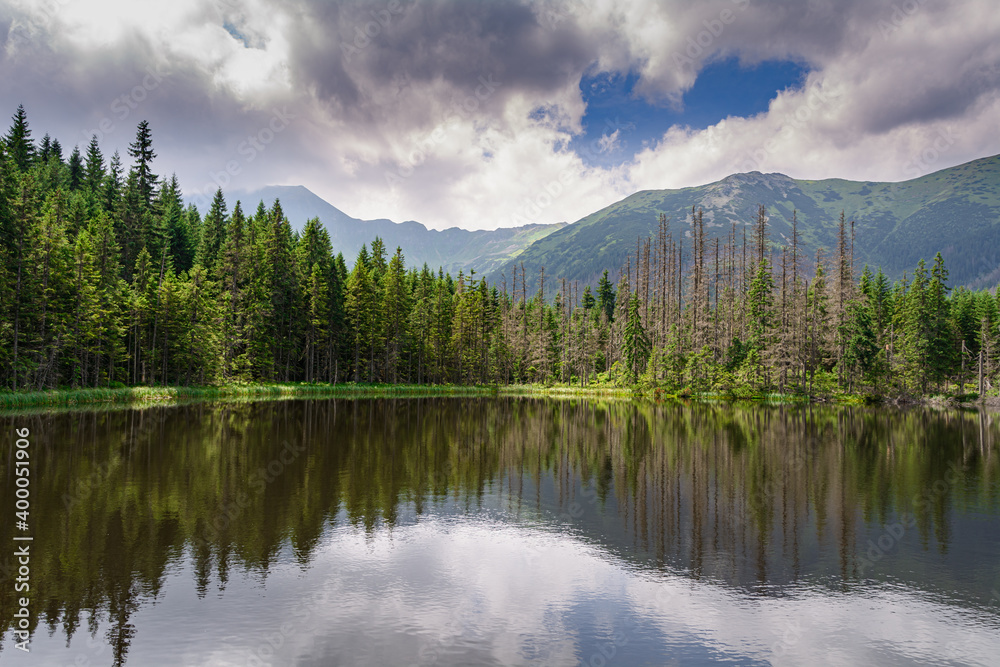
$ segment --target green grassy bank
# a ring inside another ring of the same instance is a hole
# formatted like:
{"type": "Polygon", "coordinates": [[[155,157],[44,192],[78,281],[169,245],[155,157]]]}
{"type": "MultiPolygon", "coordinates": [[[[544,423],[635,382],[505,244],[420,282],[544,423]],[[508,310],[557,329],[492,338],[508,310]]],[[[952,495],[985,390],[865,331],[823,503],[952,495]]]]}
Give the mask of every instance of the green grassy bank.
{"type": "MultiPolygon", "coordinates": [[[[32,392],[0,392],[0,410],[7,411],[88,406],[169,404],[205,400],[272,400],[298,398],[369,398],[453,396],[457,397],[516,396],[561,398],[588,397],[665,400],[786,402],[803,402],[811,400],[807,395],[752,392],[723,393],[719,392],[669,392],[656,388],[623,387],[607,385],[550,385],[536,384],[492,386],[417,385],[364,384],[346,383],[339,384],[275,383],[271,384],[239,384],[210,387],[133,387],[86,389],[66,389],[32,392]]],[[[845,395],[833,398],[834,402],[856,404],[866,402],[861,397],[845,395]]]]}
{"type": "Polygon", "coordinates": [[[497,394],[497,389],[490,387],[430,386],[410,385],[367,385],[348,383],[338,385],[295,383],[276,383],[272,384],[238,384],[213,387],[140,387],[54,390],[34,392],[0,392],[0,409],[14,409],[44,407],[69,407],[92,404],[154,404],[203,400],[249,399],[276,399],[300,397],[352,397],[465,396],[485,396],[497,394]]]}

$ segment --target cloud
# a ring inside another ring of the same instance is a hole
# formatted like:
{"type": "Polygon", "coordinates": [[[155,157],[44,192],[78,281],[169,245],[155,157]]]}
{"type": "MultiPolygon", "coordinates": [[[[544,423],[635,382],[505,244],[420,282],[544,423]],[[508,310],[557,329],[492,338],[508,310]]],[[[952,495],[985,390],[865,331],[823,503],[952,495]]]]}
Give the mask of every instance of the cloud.
{"type": "Polygon", "coordinates": [[[881,18],[871,22],[865,47],[825,58],[800,90],[783,91],[772,102],[767,113],[750,119],[728,119],[702,132],[669,131],[658,145],[638,155],[630,173],[636,185],[664,187],[714,180],[731,171],[779,171],[801,178],[849,177],[858,180],[900,180],[1000,151],[1000,143],[988,130],[1000,108],[1000,51],[996,43],[1000,22],[975,3],[963,3],[966,11],[913,13],[883,36],[878,29],[881,18]]]}
{"type": "Polygon", "coordinates": [[[177,172],[186,192],[212,192],[219,184],[246,189],[266,184],[304,184],[354,217],[415,219],[434,227],[487,228],[529,222],[573,221],[638,189],[688,186],[755,169],[811,178],[901,179],[1000,151],[994,126],[1000,104],[1000,19],[987,0],[821,1],[794,4],[765,0],[714,0],[704,3],[602,0],[479,3],[426,0],[351,2],[253,0],[98,2],[18,0],[0,8],[0,104],[11,112],[24,102],[36,134],[49,131],[65,145],[83,144],[96,129],[106,152],[127,147],[139,119],[151,122],[159,172],[177,172]],[[767,111],[751,118],[729,117],[704,130],[665,126],[661,138],[630,154],[629,127],[607,128],[601,141],[585,149],[567,148],[581,132],[586,106],[580,91],[581,78],[601,73],[637,75],[636,92],[650,103],[679,107],[705,64],[732,56],[749,65],[766,60],[795,60],[810,69],[803,87],[778,92],[767,111]],[[614,166],[594,166],[583,149],[621,157],[614,166]]]}
{"type": "Polygon", "coordinates": [[[619,139],[620,130],[617,129],[610,134],[603,134],[599,140],[599,147],[602,152],[612,151],[620,146],[620,137],[619,139]]]}

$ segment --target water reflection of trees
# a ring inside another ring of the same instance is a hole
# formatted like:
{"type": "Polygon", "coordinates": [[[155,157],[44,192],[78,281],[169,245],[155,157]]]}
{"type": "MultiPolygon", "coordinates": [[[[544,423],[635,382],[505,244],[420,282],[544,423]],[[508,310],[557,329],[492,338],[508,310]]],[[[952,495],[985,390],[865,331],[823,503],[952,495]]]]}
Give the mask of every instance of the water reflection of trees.
{"type": "MultiPolygon", "coordinates": [[[[849,408],[641,405],[618,402],[496,399],[413,399],[401,400],[315,401],[184,407],[17,418],[17,425],[31,427],[33,452],[32,599],[43,623],[72,639],[83,622],[91,635],[107,620],[106,640],[122,663],[135,630],[130,619],[143,602],[158,597],[170,563],[192,553],[199,596],[214,585],[224,590],[233,566],[265,573],[287,544],[301,563],[308,563],[326,527],[340,514],[365,532],[398,522],[402,507],[421,514],[445,502],[475,508],[487,494],[504,495],[512,511],[550,512],[623,554],[739,585],[781,583],[809,572],[855,582],[867,538],[902,512],[911,512],[923,547],[944,552],[950,547],[953,511],[1000,504],[994,419],[976,412],[893,411],[849,408]],[[950,463],[961,468],[962,482],[941,484],[950,463]]],[[[14,609],[12,586],[0,587],[0,623],[10,628],[14,609]]],[[[12,459],[3,460],[3,507],[13,507],[12,459]]],[[[10,543],[12,526],[4,522],[0,538],[10,543]]]]}
{"type": "Polygon", "coordinates": [[[623,418],[635,421],[635,427],[614,429],[621,442],[611,450],[620,453],[613,465],[624,505],[623,514],[633,513],[639,543],[663,561],[688,569],[693,574],[744,584],[753,581],[773,583],[797,578],[804,572],[829,574],[846,581],[859,577],[859,560],[869,539],[904,516],[913,516],[923,544],[947,551],[950,538],[950,511],[978,503],[996,504],[997,463],[991,438],[995,430],[989,418],[975,413],[881,412],[864,409],[821,409],[798,407],[748,410],[730,406],[693,410],[675,406],[645,409],[623,418]],[[949,463],[959,467],[961,482],[948,481],[949,463]],[[631,451],[627,441],[633,431],[631,451]]]}

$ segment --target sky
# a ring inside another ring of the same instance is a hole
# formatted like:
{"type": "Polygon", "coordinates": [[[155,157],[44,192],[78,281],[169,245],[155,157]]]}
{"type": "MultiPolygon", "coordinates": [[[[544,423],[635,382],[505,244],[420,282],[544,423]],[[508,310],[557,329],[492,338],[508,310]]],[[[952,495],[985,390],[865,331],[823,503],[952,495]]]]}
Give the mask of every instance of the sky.
{"type": "Polygon", "coordinates": [[[432,228],[490,229],[531,223],[572,222],[639,190],[696,186],[744,171],[778,172],[806,179],[905,180],[1000,151],[1000,15],[993,0],[545,0],[541,1],[381,0],[336,3],[324,0],[0,0],[0,114],[24,105],[35,140],[48,131],[69,152],[96,134],[105,153],[125,152],[144,118],[152,129],[156,174],[176,174],[187,197],[204,202],[218,189],[247,190],[267,185],[304,185],[351,216],[418,221],[432,228]]]}

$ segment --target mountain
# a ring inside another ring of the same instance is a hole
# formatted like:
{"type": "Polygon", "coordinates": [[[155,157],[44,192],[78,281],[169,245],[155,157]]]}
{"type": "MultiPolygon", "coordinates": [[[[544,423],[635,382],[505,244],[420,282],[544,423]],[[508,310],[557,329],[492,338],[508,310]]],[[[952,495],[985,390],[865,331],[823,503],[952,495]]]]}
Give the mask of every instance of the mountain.
{"type": "Polygon", "coordinates": [[[855,220],[855,256],[858,266],[880,267],[892,278],[911,272],[921,257],[929,262],[940,250],[950,273],[950,284],[994,288],[1000,278],[1000,156],[991,156],[903,182],[858,182],[839,179],[799,180],[777,173],[755,172],[735,174],[715,183],[682,189],[641,191],[539,239],[518,256],[529,276],[536,276],[542,266],[547,276],[594,284],[605,267],[615,274],[636,247],[636,239],[656,235],[659,213],[666,213],[674,240],[683,232],[689,245],[691,206],[703,208],[707,238],[720,237],[724,244],[735,222],[739,239],[755,218],[759,203],[767,207],[771,242],[776,249],[790,239],[793,210],[797,212],[801,240],[807,255],[814,257],[818,247],[835,253],[839,218],[842,210],[848,221],[855,220]]]}
{"type": "Polygon", "coordinates": [[[261,200],[269,207],[277,198],[294,229],[301,231],[309,219],[317,216],[329,232],[335,253],[342,252],[350,267],[363,244],[370,244],[376,235],[381,237],[390,253],[398,246],[402,248],[408,266],[422,266],[425,262],[434,270],[441,268],[454,274],[461,270],[473,269],[482,274],[499,269],[508,264],[532,243],[562,227],[567,223],[526,225],[522,227],[475,231],[453,228],[441,231],[429,229],[415,221],[397,223],[387,219],[361,220],[347,215],[303,186],[268,186],[253,191],[233,191],[226,194],[228,209],[232,210],[237,200],[241,201],[245,212],[252,214],[261,200]]]}

